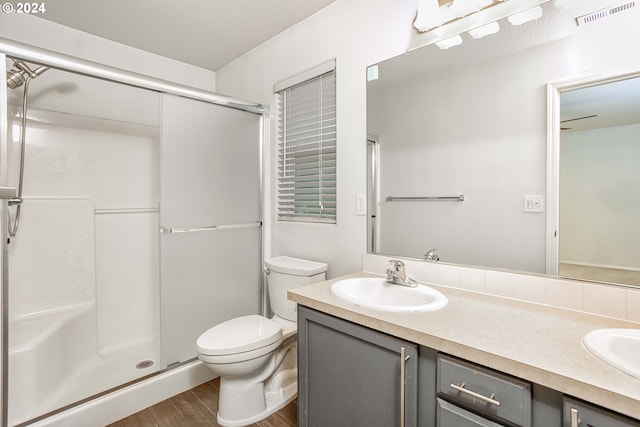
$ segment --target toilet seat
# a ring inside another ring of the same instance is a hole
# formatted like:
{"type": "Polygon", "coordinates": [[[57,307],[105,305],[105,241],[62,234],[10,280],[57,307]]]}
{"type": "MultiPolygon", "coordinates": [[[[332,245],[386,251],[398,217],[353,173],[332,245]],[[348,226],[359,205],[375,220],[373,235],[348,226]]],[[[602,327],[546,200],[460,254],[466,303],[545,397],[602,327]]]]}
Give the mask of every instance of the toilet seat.
{"type": "Polygon", "coordinates": [[[297,332],[297,321],[291,321],[280,317],[276,315],[272,315],[274,316],[270,320],[276,322],[280,325],[282,329],[283,339],[284,340],[296,334],[297,332]]]}
{"type": "Polygon", "coordinates": [[[230,363],[235,360],[246,360],[261,356],[268,353],[279,346],[283,339],[282,326],[278,323],[260,315],[248,315],[231,319],[214,326],[203,333],[197,340],[196,345],[200,355],[212,359],[216,359],[220,363],[230,363]]]}

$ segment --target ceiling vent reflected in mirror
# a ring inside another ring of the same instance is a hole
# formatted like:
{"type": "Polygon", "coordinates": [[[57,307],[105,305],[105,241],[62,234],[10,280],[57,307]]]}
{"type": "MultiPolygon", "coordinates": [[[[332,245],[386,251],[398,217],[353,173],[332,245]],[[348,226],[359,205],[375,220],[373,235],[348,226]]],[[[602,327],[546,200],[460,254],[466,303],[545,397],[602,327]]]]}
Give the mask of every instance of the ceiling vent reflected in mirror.
{"type": "Polygon", "coordinates": [[[624,2],[621,4],[596,11],[576,18],[576,21],[579,26],[596,22],[619,13],[627,11],[635,7],[636,3],[634,0],[629,2],[624,2]]]}

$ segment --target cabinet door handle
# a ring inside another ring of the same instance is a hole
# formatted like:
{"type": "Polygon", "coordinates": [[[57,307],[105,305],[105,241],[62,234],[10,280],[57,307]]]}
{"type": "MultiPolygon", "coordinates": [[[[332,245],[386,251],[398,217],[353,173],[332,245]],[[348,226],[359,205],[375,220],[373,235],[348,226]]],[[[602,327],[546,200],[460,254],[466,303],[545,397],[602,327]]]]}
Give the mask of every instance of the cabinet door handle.
{"type": "Polygon", "coordinates": [[[493,399],[494,395],[487,397],[475,392],[465,388],[465,383],[461,384],[463,385],[451,384],[449,386],[455,390],[473,397],[474,399],[478,399],[495,406],[501,406],[501,402],[497,401],[498,400],[493,399]]]}
{"type": "Polygon", "coordinates": [[[571,408],[570,411],[570,427],[579,427],[580,422],[578,414],[578,410],[575,408],[571,408]]]}
{"type": "Polygon", "coordinates": [[[400,368],[400,427],[405,427],[405,410],[406,400],[405,393],[406,371],[406,361],[411,357],[406,355],[406,349],[403,345],[400,349],[400,355],[401,359],[400,368]]]}

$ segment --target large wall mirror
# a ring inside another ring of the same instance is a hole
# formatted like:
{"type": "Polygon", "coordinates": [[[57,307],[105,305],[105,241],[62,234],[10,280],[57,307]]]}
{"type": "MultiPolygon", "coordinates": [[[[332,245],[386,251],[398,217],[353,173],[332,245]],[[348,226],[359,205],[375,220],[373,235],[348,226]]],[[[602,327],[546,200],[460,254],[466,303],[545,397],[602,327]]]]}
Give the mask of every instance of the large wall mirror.
{"type": "Polygon", "coordinates": [[[463,33],[463,44],[442,51],[432,44],[371,66],[367,74],[367,116],[369,180],[369,252],[420,258],[435,247],[441,262],[544,274],[640,286],[640,79],[631,71],[640,69],[640,62],[623,46],[640,35],[631,23],[638,20],[637,6],[587,24],[578,25],[576,18],[603,9],[609,2],[587,0],[573,3],[568,9],[557,9],[550,1],[542,4],[543,15],[537,20],[514,27],[501,18],[499,32],[477,40],[463,33]],[[581,80],[581,84],[562,83],[581,80]]]}

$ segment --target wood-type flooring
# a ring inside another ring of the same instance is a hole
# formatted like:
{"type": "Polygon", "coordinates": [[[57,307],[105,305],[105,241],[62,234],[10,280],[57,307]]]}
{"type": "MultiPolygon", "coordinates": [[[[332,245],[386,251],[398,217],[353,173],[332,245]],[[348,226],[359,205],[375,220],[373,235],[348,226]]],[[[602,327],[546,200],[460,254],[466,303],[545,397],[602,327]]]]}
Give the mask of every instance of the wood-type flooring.
{"type": "MultiPolygon", "coordinates": [[[[218,427],[219,425],[216,420],[217,409],[218,405],[219,379],[218,378],[175,396],[109,425],[109,427],[218,427]]],[[[290,404],[263,420],[251,425],[251,427],[297,427],[297,399],[290,404]]]]}

